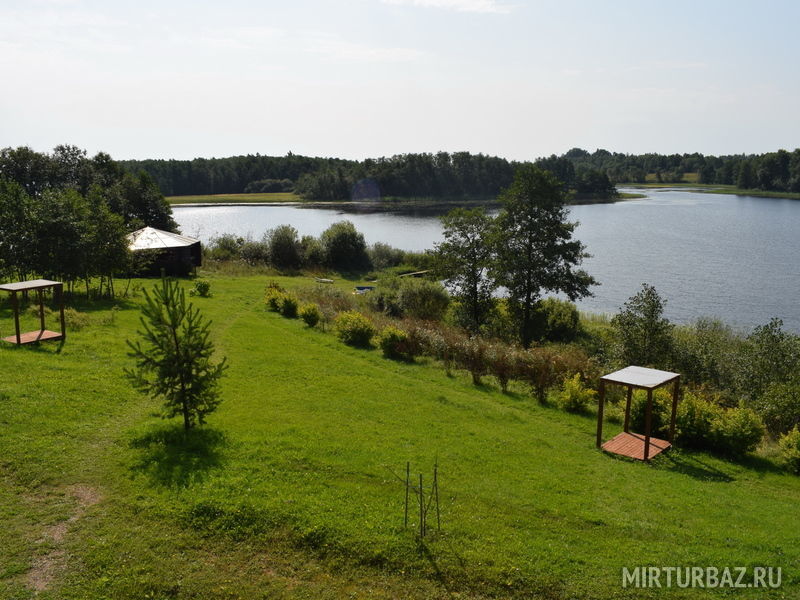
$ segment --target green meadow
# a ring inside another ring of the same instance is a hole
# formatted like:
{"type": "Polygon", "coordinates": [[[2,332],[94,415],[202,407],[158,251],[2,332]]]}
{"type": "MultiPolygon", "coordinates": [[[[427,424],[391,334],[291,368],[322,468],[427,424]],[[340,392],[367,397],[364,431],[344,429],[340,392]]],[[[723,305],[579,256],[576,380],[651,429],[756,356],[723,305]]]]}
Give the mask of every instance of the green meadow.
{"type": "MultiPolygon", "coordinates": [[[[73,305],[87,316],[64,342],[21,348],[0,344],[0,597],[13,599],[473,598],[613,599],[618,598],[797,598],[800,591],[800,479],[757,457],[736,464],[704,453],[673,450],[646,464],[611,457],[595,449],[595,419],[539,405],[521,385],[504,395],[490,378],[476,388],[466,373],[449,376],[431,359],[408,363],[385,360],[379,350],[350,349],[327,332],[264,310],[263,292],[271,278],[289,288],[310,283],[311,279],[205,273],[212,285],[212,297],[191,299],[210,319],[218,356],[227,356],[230,366],[222,383],[223,402],[204,427],[184,435],[179,422],[159,419],[159,403],[134,391],[122,372],[131,363],[124,340],[135,338],[142,297],[73,305]],[[778,590],[623,589],[621,568],[643,566],[781,567],[783,584],[778,590]],[[419,518],[412,501],[409,528],[404,528],[404,474],[407,461],[429,486],[434,464],[439,468],[441,531],[430,518],[428,535],[421,541],[415,533],[419,518]]],[[[13,324],[7,303],[0,304],[0,336],[10,335],[13,324]]],[[[613,436],[620,427],[607,422],[604,435],[613,436]]],[[[35,326],[34,315],[25,314],[27,326],[35,326]]],[[[140,280],[134,284],[150,288],[154,281],[140,280]]]]}

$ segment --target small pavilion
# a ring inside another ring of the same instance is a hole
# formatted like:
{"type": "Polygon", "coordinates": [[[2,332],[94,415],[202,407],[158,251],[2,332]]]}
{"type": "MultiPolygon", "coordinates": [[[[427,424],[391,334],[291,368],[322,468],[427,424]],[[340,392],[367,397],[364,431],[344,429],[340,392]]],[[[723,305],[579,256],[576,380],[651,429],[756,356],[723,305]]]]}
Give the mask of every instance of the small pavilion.
{"type": "Polygon", "coordinates": [[[645,461],[670,448],[674,437],[680,378],[680,374],[637,366],[629,366],[623,369],[600,377],[597,434],[596,446],[604,451],[645,461]],[[605,389],[607,383],[621,385],[627,387],[627,395],[623,431],[609,441],[602,443],[602,436],[605,389]],[[673,383],[672,407],[668,441],[651,437],[653,394],[653,390],[673,383]],[[631,402],[634,389],[644,389],[647,393],[644,435],[629,432],[631,402]]]}
{"type": "Polygon", "coordinates": [[[2,338],[4,342],[20,345],[49,340],[62,340],[66,339],[64,306],[63,299],[63,283],[49,280],[38,279],[28,281],[0,284],[0,290],[9,292],[11,296],[11,302],[15,325],[15,335],[2,338]],[[39,305],[39,311],[40,329],[24,333],[20,332],[19,311],[19,303],[18,292],[26,293],[35,290],[39,305]],[[44,299],[44,290],[53,288],[54,294],[60,309],[60,333],[47,330],[45,326],[44,299]]]}

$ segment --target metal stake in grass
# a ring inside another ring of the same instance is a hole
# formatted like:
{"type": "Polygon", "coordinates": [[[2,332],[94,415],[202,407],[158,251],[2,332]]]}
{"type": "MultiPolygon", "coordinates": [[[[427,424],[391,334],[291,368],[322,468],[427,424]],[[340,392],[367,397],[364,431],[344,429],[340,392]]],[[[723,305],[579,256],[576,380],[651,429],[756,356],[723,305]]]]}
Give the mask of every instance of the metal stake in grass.
{"type": "Polygon", "coordinates": [[[407,462],[406,476],[405,485],[405,500],[404,523],[404,528],[408,527],[409,488],[410,484],[410,462],[407,462]]]}

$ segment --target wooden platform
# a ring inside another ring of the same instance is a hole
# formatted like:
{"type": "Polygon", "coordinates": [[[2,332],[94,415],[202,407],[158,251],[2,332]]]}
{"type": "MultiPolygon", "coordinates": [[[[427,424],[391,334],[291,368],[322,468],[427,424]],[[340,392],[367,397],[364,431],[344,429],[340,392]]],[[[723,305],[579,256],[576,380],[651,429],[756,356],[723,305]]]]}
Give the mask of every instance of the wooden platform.
{"type": "MultiPolygon", "coordinates": [[[[21,333],[20,337],[20,344],[28,344],[41,341],[56,340],[62,339],[63,335],[60,333],[47,330],[38,331],[39,330],[21,333]]],[[[16,335],[12,335],[1,339],[7,343],[17,344],[17,339],[16,335]]]]}
{"type": "MultiPolygon", "coordinates": [[[[644,460],[644,456],[645,436],[639,434],[622,432],[601,446],[604,451],[640,460],[644,460]]],[[[670,442],[653,437],[650,437],[649,459],[668,449],[671,447],[670,442]]]]}

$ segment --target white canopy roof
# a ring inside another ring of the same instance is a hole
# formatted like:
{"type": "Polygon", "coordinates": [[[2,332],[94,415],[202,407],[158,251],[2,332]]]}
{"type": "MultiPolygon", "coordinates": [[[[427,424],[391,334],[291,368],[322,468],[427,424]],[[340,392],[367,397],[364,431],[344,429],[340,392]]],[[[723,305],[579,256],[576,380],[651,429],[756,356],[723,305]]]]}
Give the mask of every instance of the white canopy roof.
{"type": "Polygon", "coordinates": [[[629,366],[622,369],[604,376],[600,379],[610,382],[642,388],[649,389],[653,389],[672,381],[681,376],[677,373],[669,372],[660,370],[636,366],[629,366]]]}
{"type": "Polygon", "coordinates": [[[133,251],[139,250],[172,248],[190,246],[199,242],[199,240],[189,237],[149,227],[146,227],[128,234],[129,245],[129,249],[133,251]]]}

